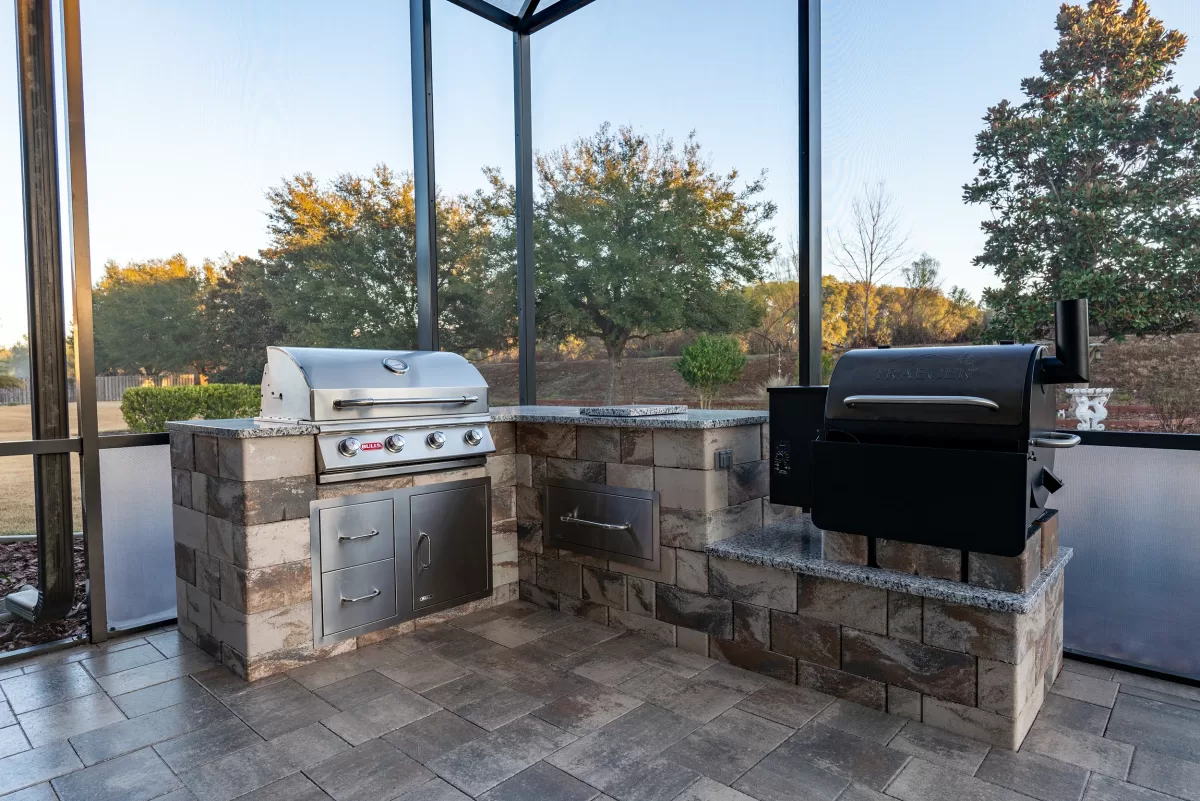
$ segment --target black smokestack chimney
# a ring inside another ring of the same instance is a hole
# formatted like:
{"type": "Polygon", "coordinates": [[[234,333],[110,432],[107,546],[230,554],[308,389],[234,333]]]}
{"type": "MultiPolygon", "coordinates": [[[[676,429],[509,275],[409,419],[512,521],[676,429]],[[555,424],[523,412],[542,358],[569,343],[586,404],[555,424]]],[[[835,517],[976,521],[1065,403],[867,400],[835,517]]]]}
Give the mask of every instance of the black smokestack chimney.
{"type": "Polygon", "coordinates": [[[1044,360],[1044,379],[1046,383],[1084,383],[1090,381],[1089,350],[1089,319],[1087,299],[1058,300],[1055,305],[1055,357],[1044,360]]]}

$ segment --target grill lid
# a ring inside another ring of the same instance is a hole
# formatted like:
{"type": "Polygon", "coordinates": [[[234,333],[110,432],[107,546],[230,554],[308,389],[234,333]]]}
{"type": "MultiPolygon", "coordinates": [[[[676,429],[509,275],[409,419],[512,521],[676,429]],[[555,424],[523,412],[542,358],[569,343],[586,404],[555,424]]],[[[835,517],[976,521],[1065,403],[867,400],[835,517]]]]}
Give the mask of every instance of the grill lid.
{"type": "Polygon", "coordinates": [[[479,371],[460,355],[445,352],[269,347],[262,385],[262,419],[322,422],[349,422],[362,420],[483,414],[488,412],[487,385],[479,371]]]}
{"type": "Polygon", "coordinates": [[[1032,385],[1036,363],[1044,348],[1038,345],[1005,345],[997,346],[896,348],[851,350],[838,360],[830,379],[825,414],[831,425],[838,421],[871,421],[957,423],[1003,426],[1016,426],[1028,423],[1028,388],[1032,385]]]}

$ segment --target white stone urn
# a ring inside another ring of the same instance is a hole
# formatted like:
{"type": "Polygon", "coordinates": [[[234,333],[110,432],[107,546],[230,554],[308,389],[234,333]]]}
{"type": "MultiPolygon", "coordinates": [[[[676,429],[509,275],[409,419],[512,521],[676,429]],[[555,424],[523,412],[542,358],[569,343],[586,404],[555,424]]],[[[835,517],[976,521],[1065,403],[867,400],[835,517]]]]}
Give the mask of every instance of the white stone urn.
{"type": "Polygon", "coordinates": [[[1113,388],[1074,387],[1065,390],[1073,404],[1071,412],[1078,421],[1077,430],[1101,431],[1106,429],[1103,421],[1108,417],[1107,403],[1114,390],[1113,388]]]}

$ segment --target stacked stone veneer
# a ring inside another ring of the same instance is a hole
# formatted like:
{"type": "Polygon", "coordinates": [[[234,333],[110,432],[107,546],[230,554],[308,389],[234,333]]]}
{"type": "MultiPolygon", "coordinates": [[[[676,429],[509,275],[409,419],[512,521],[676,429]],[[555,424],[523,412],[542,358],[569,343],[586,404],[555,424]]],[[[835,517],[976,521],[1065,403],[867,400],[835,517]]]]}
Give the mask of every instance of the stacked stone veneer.
{"type": "Polygon", "coordinates": [[[211,436],[171,425],[171,449],[178,627],[181,633],[243,678],[258,679],[462,614],[517,599],[517,559],[514,476],[504,467],[512,461],[513,438],[500,445],[508,451],[487,468],[481,467],[327,485],[316,484],[313,436],[211,436]],[[313,648],[310,504],[313,500],[477,477],[489,473],[493,481],[493,593],[489,598],[320,648],[313,648]]]}
{"type": "MultiPolygon", "coordinates": [[[[517,423],[515,465],[521,599],[661,639],[678,647],[961,734],[1013,749],[1019,747],[1062,663],[1062,572],[1039,592],[1027,613],[997,611],[712,555],[705,551],[714,542],[797,515],[800,510],[769,504],[766,427],[757,425],[712,429],[652,429],[517,423]],[[542,524],[542,491],[547,476],[660,491],[661,569],[655,571],[544,546],[542,524]],[[714,470],[716,450],[731,448],[735,461],[730,469],[714,470]]],[[[1008,559],[880,540],[874,543],[878,567],[1021,593],[1058,554],[1053,517],[1032,537],[1024,555],[1008,559]]],[[[825,558],[865,567],[869,552],[866,537],[828,533],[825,558]]]]}

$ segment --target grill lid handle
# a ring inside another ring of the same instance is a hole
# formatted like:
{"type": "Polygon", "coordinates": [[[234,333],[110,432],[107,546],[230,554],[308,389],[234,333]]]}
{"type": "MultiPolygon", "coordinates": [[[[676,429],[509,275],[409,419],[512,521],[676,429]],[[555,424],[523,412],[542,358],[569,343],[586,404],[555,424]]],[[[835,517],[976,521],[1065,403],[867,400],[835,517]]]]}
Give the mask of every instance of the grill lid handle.
{"type": "Polygon", "coordinates": [[[347,408],[385,406],[431,405],[438,404],[451,404],[464,405],[477,402],[480,398],[475,395],[461,395],[463,396],[432,398],[402,398],[390,399],[372,398],[350,399],[337,399],[333,400],[333,406],[338,409],[347,408]]]}
{"type": "Polygon", "coordinates": [[[940,396],[914,395],[849,395],[844,400],[844,405],[851,408],[858,404],[871,405],[924,405],[967,406],[987,409],[993,411],[997,411],[1001,408],[998,403],[989,399],[975,396],[950,395],[940,396]]]}
{"type": "Polygon", "coordinates": [[[1032,442],[1034,446],[1048,448],[1070,448],[1080,444],[1082,439],[1079,435],[1066,432],[1052,432],[1033,438],[1032,442]]]}

